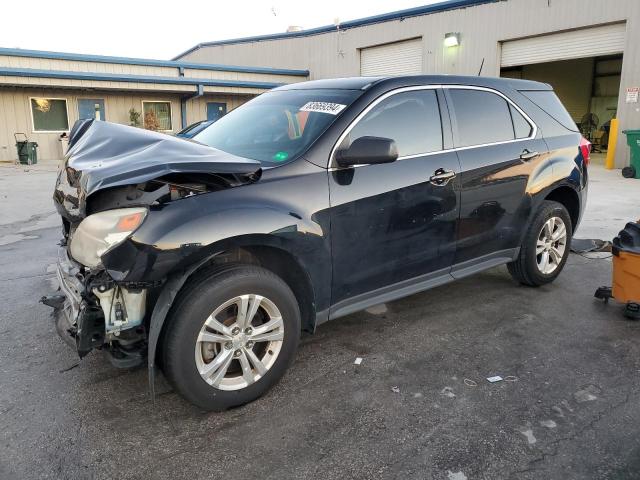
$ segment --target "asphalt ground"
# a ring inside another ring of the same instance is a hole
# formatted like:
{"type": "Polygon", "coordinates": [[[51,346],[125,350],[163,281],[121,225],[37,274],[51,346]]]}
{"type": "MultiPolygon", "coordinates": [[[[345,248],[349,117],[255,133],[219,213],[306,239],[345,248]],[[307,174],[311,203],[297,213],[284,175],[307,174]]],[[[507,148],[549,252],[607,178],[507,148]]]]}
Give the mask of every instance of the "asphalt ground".
{"type": "Polygon", "coordinates": [[[264,397],[249,405],[221,413],[203,413],[176,395],[160,375],[155,407],[148,396],[146,369],[120,370],[113,368],[101,352],[94,352],[80,362],[74,352],[56,336],[49,309],[37,301],[53,288],[58,227],[39,228],[44,217],[25,215],[28,220],[5,224],[0,234],[23,230],[24,237],[0,246],[0,479],[153,479],[157,478],[366,479],[627,479],[640,478],[640,323],[624,319],[621,305],[605,305],[592,298],[597,286],[610,284],[611,261],[607,258],[589,259],[572,254],[562,275],[551,285],[533,289],[515,284],[503,267],[320,326],[315,335],[303,337],[296,361],[284,379],[264,397]],[[489,384],[486,377],[501,375],[505,380],[489,384]]]}

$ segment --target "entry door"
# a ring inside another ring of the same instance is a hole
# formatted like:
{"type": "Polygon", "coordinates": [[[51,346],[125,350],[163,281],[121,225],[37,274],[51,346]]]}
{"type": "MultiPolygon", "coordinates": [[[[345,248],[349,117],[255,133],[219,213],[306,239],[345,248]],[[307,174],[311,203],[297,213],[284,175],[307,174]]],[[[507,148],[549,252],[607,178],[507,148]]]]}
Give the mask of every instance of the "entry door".
{"type": "Polygon", "coordinates": [[[433,278],[447,275],[455,255],[455,234],[459,203],[458,191],[456,186],[459,163],[455,152],[443,152],[443,132],[437,95],[435,89],[407,91],[395,94],[381,101],[362,118],[349,133],[342,143],[343,147],[361,136],[389,137],[397,142],[400,158],[392,163],[337,169],[330,172],[331,230],[333,263],[332,314],[369,297],[433,278]],[[447,172],[451,178],[446,181],[429,181],[438,172],[447,172]]]}
{"type": "Polygon", "coordinates": [[[541,137],[537,138],[534,126],[517,108],[496,92],[479,89],[456,88],[445,89],[453,126],[454,143],[457,148],[462,171],[460,176],[461,204],[458,238],[453,275],[456,276],[456,271],[471,268],[484,262],[503,262],[504,258],[512,256],[513,250],[519,246],[522,232],[529,217],[530,203],[527,191],[530,177],[547,153],[546,143],[541,137]]]}
{"type": "Polygon", "coordinates": [[[207,120],[212,121],[210,120],[216,121],[227,113],[227,108],[226,103],[214,102],[207,102],[207,120]]]}
{"type": "Polygon", "coordinates": [[[90,99],[82,98],[78,99],[78,103],[79,119],[87,119],[106,120],[105,115],[104,99],[90,99]]]}

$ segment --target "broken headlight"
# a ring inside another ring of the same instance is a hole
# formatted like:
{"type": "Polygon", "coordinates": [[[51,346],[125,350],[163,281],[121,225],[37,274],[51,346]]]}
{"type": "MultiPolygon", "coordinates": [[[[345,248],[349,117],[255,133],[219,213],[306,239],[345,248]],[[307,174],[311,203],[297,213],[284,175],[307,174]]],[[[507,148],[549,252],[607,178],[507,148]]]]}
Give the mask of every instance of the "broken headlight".
{"type": "Polygon", "coordinates": [[[100,263],[100,257],[109,250],[125,240],[142,224],[147,213],[147,208],[122,208],[95,213],[85,218],[80,224],[73,235],[70,246],[70,253],[75,260],[88,267],[97,267],[100,263]]]}

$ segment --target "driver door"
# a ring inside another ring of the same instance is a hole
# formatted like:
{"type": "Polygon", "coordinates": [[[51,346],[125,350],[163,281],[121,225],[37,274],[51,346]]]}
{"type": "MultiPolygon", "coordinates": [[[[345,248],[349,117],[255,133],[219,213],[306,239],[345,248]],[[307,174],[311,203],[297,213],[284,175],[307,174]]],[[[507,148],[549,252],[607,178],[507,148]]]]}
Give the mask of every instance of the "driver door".
{"type": "Polygon", "coordinates": [[[443,127],[440,105],[444,105],[441,93],[432,88],[415,88],[384,96],[363,116],[352,125],[339,148],[346,147],[355,139],[366,136],[391,138],[397,143],[399,158],[394,163],[363,165],[347,168],[332,168],[329,174],[333,276],[331,317],[336,317],[358,310],[373,302],[380,303],[451,279],[449,272],[455,256],[457,223],[460,203],[458,183],[460,170],[457,154],[443,150],[450,147],[451,142],[448,116],[443,127]],[[441,179],[443,171],[447,179],[441,179]]]}

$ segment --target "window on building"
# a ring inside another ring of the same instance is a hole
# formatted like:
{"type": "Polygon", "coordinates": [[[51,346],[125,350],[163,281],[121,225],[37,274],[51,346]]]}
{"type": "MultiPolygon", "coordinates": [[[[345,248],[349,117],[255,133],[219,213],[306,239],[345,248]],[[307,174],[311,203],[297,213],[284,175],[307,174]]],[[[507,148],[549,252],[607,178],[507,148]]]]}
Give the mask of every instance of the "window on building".
{"type": "Polygon", "coordinates": [[[373,136],[393,139],[397,145],[399,156],[406,156],[432,152],[441,150],[443,146],[441,121],[436,92],[432,90],[416,90],[396,94],[389,97],[379,103],[360,120],[350,132],[346,141],[351,142],[363,136],[373,136]]]}
{"type": "Polygon", "coordinates": [[[67,111],[67,103],[66,99],[47,98],[41,98],[30,98],[33,126],[33,130],[43,132],[58,132],[67,131],[69,127],[67,111]]]}
{"type": "Polygon", "coordinates": [[[171,112],[171,103],[162,101],[143,101],[143,124],[146,129],[161,131],[172,131],[171,112]]]}
{"type": "Polygon", "coordinates": [[[449,94],[453,104],[458,136],[457,147],[463,147],[511,140],[515,138],[513,125],[508,102],[497,94],[485,91],[468,89],[450,89],[449,94]]]}

